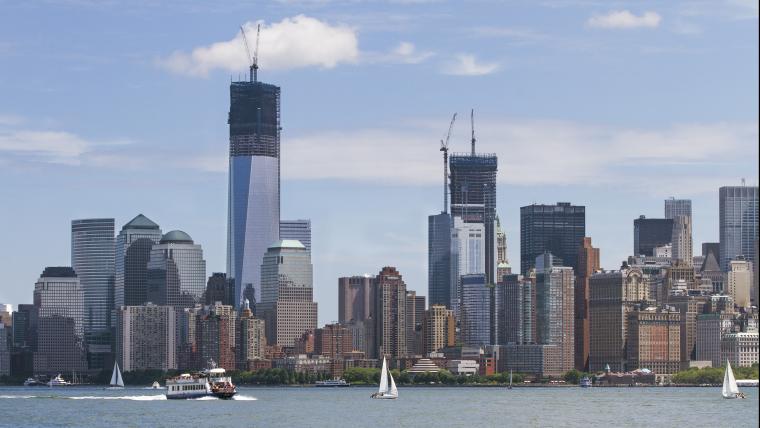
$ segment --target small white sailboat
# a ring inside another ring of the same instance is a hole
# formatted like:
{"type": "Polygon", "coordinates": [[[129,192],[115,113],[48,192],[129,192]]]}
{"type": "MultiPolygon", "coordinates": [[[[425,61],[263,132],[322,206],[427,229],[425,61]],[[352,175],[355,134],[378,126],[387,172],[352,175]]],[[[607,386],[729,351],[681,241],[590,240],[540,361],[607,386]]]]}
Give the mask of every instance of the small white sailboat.
{"type": "Polygon", "coordinates": [[[385,357],[384,356],[381,372],[380,383],[378,392],[371,395],[371,398],[378,399],[394,399],[398,398],[398,391],[394,380],[388,369],[387,364],[385,357]],[[389,386],[389,378],[390,380],[390,389],[389,386]]]}
{"type": "Polygon", "coordinates": [[[112,374],[112,377],[110,381],[109,387],[105,388],[110,390],[115,389],[124,389],[124,384],[120,370],[117,362],[115,362],[112,374]]]}
{"type": "Polygon", "coordinates": [[[729,360],[727,360],[722,389],[722,396],[726,399],[745,398],[744,394],[740,392],[735,379],[729,360]]]}

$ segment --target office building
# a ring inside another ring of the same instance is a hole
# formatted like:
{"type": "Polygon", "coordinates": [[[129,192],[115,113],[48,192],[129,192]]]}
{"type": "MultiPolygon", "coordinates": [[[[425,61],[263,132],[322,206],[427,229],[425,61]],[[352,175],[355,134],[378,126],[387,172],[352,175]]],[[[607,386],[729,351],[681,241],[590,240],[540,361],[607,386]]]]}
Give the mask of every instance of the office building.
{"type": "Polygon", "coordinates": [[[341,359],[350,355],[353,350],[352,336],[350,331],[345,327],[337,323],[335,324],[328,324],[321,328],[316,329],[314,333],[314,353],[331,359],[341,359]]]}
{"type": "Polygon", "coordinates": [[[117,309],[122,306],[137,306],[144,305],[147,301],[147,266],[153,245],[158,243],[162,236],[161,230],[158,225],[140,213],[139,215],[123,226],[116,240],[115,261],[114,296],[114,308],[117,309]]]}
{"type": "Polygon", "coordinates": [[[301,219],[297,220],[280,220],[279,232],[281,240],[296,240],[302,243],[310,254],[311,252],[311,220],[307,219],[301,219]]]}
{"type": "Polygon", "coordinates": [[[267,331],[267,343],[287,347],[293,346],[295,340],[306,331],[317,327],[317,304],[313,300],[313,273],[310,255],[302,243],[292,240],[281,240],[271,245],[265,254],[261,268],[261,300],[257,307],[257,315],[264,319],[267,331]]]}
{"type": "MultiPolygon", "coordinates": [[[[219,302],[225,305],[234,306],[234,282],[228,279],[225,273],[215,273],[207,279],[206,288],[204,296],[205,305],[210,305],[219,302]]],[[[249,303],[249,310],[250,308],[250,301],[249,303]]]]}
{"type": "Polygon", "coordinates": [[[451,302],[450,307],[458,316],[462,298],[460,294],[462,286],[460,278],[464,275],[470,275],[485,274],[487,253],[486,236],[487,232],[483,223],[465,222],[461,217],[454,217],[451,232],[451,275],[452,283],[450,289],[451,302]]]}
{"type": "Polygon", "coordinates": [[[228,370],[234,370],[237,362],[236,347],[236,334],[237,317],[233,307],[217,304],[208,307],[200,316],[196,317],[195,336],[197,355],[196,361],[201,367],[206,366],[212,361],[228,370]]]}
{"type": "Polygon", "coordinates": [[[578,256],[585,235],[585,206],[575,206],[565,202],[561,202],[554,205],[532,205],[521,207],[520,212],[520,222],[521,234],[520,238],[521,270],[521,275],[527,275],[530,269],[535,267],[536,258],[545,252],[549,252],[563,261],[564,265],[576,269],[578,256]]]}
{"type": "Polygon", "coordinates": [[[374,347],[373,351],[377,353],[373,357],[379,358],[383,356],[395,359],[407,356],[406,323],[406,286],[401,275],[395,267],[383,267],[374,280],[375,307],[374,314],[375,318],[374,347]]]}
{"type": "Polygon", "coordinates": [[[627,366],[629,371],[646,368],[659,375],[666,374],[673,374],[681,370],[680,315],[677,311],[650,308],[642,311],[634,311],[628,314],[627,342],[627,366]]]}
{"type": "Polygon", "coordinates": [[[260,82],[252,76],[250,81],[231,82],[230,86],[229,135],[229,174],[227,275],[235,281],[236,307],[241,307],[243,299],[243,292],[249,283],[253,286],[256,302],[260,301],[261,288],[260,284],[262,260],[270,244],[279,240],[280,216],[280,87],[260,82]]]}
{"type": "MultiPolygon", "coordinates": [[[[485,273],[487,284],[496,284],[496,265],[495,221],[496,215],[496,180],[498,165],[498,160],[495,154],[475,154],[474,139],[471,153],[455,153],[451,155],[449,163],[450,169],[450,176],[451,214],[454,219],[459,218],[466,223],[481,224],[484,230],[483,238],[485,246],[484,259],[484,270],[476,273],[485,273]]],[[[463,271],[460,275],[470,273],[463,271]]]]}
{"type": "Polygon", "coordinates": [[[636,306],[649,301],[649,286],[643,272],[637,268],[625,268],[618,271],[610,271],[598,273],[591,276],[589,282],[589,371],[594,372],[603,371],[608,364],[611,370],[615,372],[625,371],[626,365],[625,344],[628,318],[627,316],[636,306]]]}
{"type": "Polygon", "coordinates": [[[369,275],[345,277],[338,278],[338,285],[339,323],[346,324],[353,320],[358,321],[362,321],[369,318],[374,308],[374,299],[372,288],[373,278],[369,275]]]}
{"type": "Polygon", "coordinates": [[[501,281],[503,276],[512,273],[511,265],[509,263],[507,249],[507,238],[506,233],[502,227],[499,218],[497,214],[495,223],[496,225],[496,274],[495,283],[501,281]]]}
{"type": "Polygon", "coordinates": [[[455,337],[456,323],[453,312],[442,305],[431,305],[429,309],[425,311],[423,326],[424,348],[424,354],[428,355],[433,352],[437,352],[444,347],[451,347],[455,345],[455,337]]]}
{"type": "Polygon", "coordinates": [[[691,200],[687,199],[676,199],[673,197],[665,200],[664,203],[664,217],[667,219],[674,219],[678,216],[686,216],[690,218],[692,217],[692,211],[691,200]]]}
{"type": "Polygon", "coordinates": [[[452,282],[451,273],[451,235],[452,221],[451,216],[446,212],[435,215],[428,216],[428,294],[430,301],[430,305],[443,305],[450,308],[452,298],[451,293],[452,282]]]}
{"type": "Polygon", "coordinates": [[[673,227],[671,240],[672,250],[672,260],[679,261],[688,266],[692,266],[693,258],[692,231],[691,218],[690,216],[677,215],[673,220],[673,227]]]}
{"type": "Polygon", "coordinates": [[[57,316],[72,319],[76,336],[81,340],[84,332],[84,293],[78,277],[72,267],[46,267],[34,287],[34,305],[37,309],[38,318],[57,316]]]}
{"type": "Polygon", "coordinates": [[[574,318],[575,368],[580,371],[584,372],[588,372],[588,361],[590,345],[589,297],[589,285],[590,277],[601,269],[600,262],[600,253],[598,248],[594,248],[590,237],[584,237],[582,246],[579,253],[578,260],[578,270],[576,271],[574,305],[574,318]]]}
{"type": "Polygon", "coordinates": [[[733,322],[721,313],[717,312],[710,313],[698,314],[696,321],[696,335],[695,339],[696,357],[696,361],[710,361],[712,367],[720,367],[725,363],[722,358],[721,349],[721,342],[723,334],[728,332],[733,322]]]}
{"type": "Polygon", "coordinates": [[[246,299],[240,314],[236,331],[237,366],[238,370],[249,370],[249,362],[263,359],[266,345],[266,336],[264,320],[255,318],[250,308],[250,303],[246,299]]]}
{"type": "Polygon", "coordinates": [[[206,289],[206,263],[203,257],[203,251],[200,245],[195,244],[188,234],[178,229],[167,233],[152,248],[147,266],[148,270],[148,282],[147,301],[160,306],[171,306],[178,309],[192,307],[196,304],[203,303],[206,289]]]}
{"type": "Polygon", "coordinates": [[[117,311],[116,346],[115,352],[117,361],[124,372],[143,370],[169,370],[177,368],[175,338],[175,309],[170,306],[159,306],[150,304],[142,306],[124,306],[117,311]]]}
{"type": "Polygon", "coordinates": [[[716,254],[712,252],[708,252],[708,253],[699,269],[699,277],[703,280],[709,280],[712,285],[712,292],[719,293],[723,292],[724,288],[724,274],[720,268],[716,254]]]}
{"type": "Polygon", "coordinates": [[[564,266],[554,266],[549,252],[536,258],[536,343],[544,345],[556,345],[558,350],[556,357],[548,371],[566,372],[574,367],[574,286],[575,276],[572,268],[564,266]]]}
{"type": "Polygon", "coordinates": [[[486,279],[484,274],[470,274],[461,276],[461,287],[460,326],[462,343],[466,346],[476,347],[485,346],[491,344],[491,299],[492,287],[487,286],[486,279]]]}
{"type": "Polygon", "coordinates": [[[643,214],[639,218],[634,220],[634,247],[633,252],[634,256],[655,256],[654,252],[655,248],[666,246],[672,242],[673,234],[673,219],[651,218],[646,218],[643,214]]]}
{"type": "Polygon", "coordinates": [[[697,319],[698,315],[705,312],[705,307],[709,301],[709,297],[704,295],[690,294],[685,295],[675,295],[669,296],[667,305],[671,308],[677,310],[680,314],[680,321],[681,325],[680,334],[680,341],[681,347],[680,354],[682,359],[683,367],[688,367],[688,361],[696,359],[696,349],[697,319]]]}
{"type": "MultiPolygon", "coordinates": [[[[73,318],[56,313],[39,316],[37,327],[37,348],[33,355],[33,371],[35,375],[49,375],[53,376],[62,373],[82,372],[87,369],[87,365],[85,348],[79,328],[73,318]]],[[[41,306],[41,312],[45,312],[41,306]]]]}
{"type": "Polygon", "coordinates": [[[724,334],[721,339],[721,345],[722,361],[730,361],[733,367],[748,367],[758,363],[758,359],[760,355],[758,351],[758,342],[759,338],[757,329],[752,331],[740,332],[732,332],[724,334]]]}
{"type": "Polygon", "coordinates": [[[721,260],[720,255],[720,242],[706,242],[701,244],[701,255],[707,258],[709,253],[713,253],[715,258],[719,261],[721,260]]]}
{"type": "Polygon", "coordinates": [[[725,271],[730,270],[730,261],[742,254],[747,261],[757,262],[755,251],[756,241],[758,237],[758,224],[760,220],[758,216],[758,186],[728,186],[719,188],[719,210],[720,258],[721,268],[725,271]]]}
{"type": "Polygon", "coordinates": [[[505,345],[509,343],[524,343],[523,332],[523,306],[524,298],[523,294],[525,290],[522,276],[513,274],[503,276],[500,282],[496,284],[494,296],[496,301],[495,305],[498,330],[497,345],[505,345]]]}
{"type": "Polygon", "coordinates": [[[751,287],[753,280],[752,278],[753,274],[751,263],[742,256],[739,256],[729,262],[729,269],[726,275],[725,285],[727,294],[731,296],[735,304],[739,307],[748,308],[751,302],[751,287]]]}

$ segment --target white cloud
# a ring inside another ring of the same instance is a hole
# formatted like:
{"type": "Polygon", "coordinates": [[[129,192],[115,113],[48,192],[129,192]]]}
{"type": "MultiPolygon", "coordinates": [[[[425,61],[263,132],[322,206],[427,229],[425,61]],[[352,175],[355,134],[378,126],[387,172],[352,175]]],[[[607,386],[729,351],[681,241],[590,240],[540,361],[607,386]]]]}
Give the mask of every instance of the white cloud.
{"type": "MultiPolygon", "coordinates": [[[[314,66],[325,68],[332,68],[341,63],[355,63],[359,56],[358,40],[356,30],[346,25],[333,25],[308,16],[299,15],[292,18],[286,18],[277,23],[262,24],[259,46],[259,63],[263,69],[280,70],[314,66]]],[[[160,65],[175,73],[197,76],[206,76],[211,71],[218,69],[230,71],[238,71],[247,69],[249,64],[242,35],[238,32],[233,39],[197,47],[190,52],[178,51],[158,61],[160,65]]],[[[257,23],[249,22],[243,25],[251,48],[255,50],[257,23]]]]}
{"type": "Polygon", "coordinates": [[[608,29],[623,29],[646,28],[653,28],[658,27],[662,18],[657,12],[648,11],[639,16],[636,15],[627,10],[620,10],[618,11],[612,11],[606,14],[597,14],[588,19],[587,24],[590,27],[608,29]]]}
{"type": "Polygon", "coordinates": [[[0,154],[4,153],[35,158],[46,162],[68,164],[79,164],[81,156],[90,149],[92,143],[76,135],[67,132],[53,131],[14,131],[5,133],[0,132],[0,154]]]}
{"type": "Polygon", "coordinates": [[[443,70],[444,74],[467,76],[479,76],[491,74],[499,70],[501,64],[495,63],[479,63],[473,55],[461,54],[456,57],[454,61],[444,66],[443,70]]]}

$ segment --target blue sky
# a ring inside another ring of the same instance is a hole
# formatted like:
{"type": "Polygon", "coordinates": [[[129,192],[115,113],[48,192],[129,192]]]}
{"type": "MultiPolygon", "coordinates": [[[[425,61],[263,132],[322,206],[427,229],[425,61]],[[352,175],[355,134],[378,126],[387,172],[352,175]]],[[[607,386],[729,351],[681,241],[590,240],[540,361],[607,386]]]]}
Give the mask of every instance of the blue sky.
{"type": "Polygon", "coordinates": [[[693,198],[695,253],[701,242],[718,240],[718,186],[758,181],[758,1],[710,1],[366,1],[194,2],[76,1],[0,2],[0,220],[4,225],[0,303],[31,303],[33,285],[45,265],[69,265],[71,218],[115,216],[118,227],[141,212],[168,230],[183,229],[204,247],[209,273],[225,269],[228,128],[226,122],[229,80],[247,71],[239,30],[243,24],[251,36],[257,22],[261,22],[260,79],[282,86],[282,218],[312,218],[315,286],[321,324],[337,318],[337,277],[376,272],[384,265],[397,265],[410,288],[427,295],[426,221],[442,207],[439,142],[454,111],[459,113],[451,144],[453,152],[468,150],[469,109],[474,107],[478,150],[499,155],[498,211],[507,229],[510,264],[519,266],[519,206],[564,201],[587,205],[587,232],[601,249],[603,267],[615,269],[632,250],[632,220],[640,214],[661,217],[666,196],[693,198]]]}

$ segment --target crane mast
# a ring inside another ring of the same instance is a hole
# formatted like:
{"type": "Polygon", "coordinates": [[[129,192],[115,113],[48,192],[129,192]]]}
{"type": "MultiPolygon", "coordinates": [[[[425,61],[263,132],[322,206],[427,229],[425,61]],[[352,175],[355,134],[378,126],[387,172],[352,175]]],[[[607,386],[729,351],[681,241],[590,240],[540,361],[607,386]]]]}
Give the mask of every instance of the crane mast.
{"type": "Polygon", "coordinates": [[[245,30],[243,26],[240,27],[243,38],[244,43],[247,57],[249,62],[249,82],[257,82],[258,58],[258,53],[260,30],[260,24],[258,24],[255,45],[255,49],[252,56],[249,46],[245,30]]]}
{"type": "Polygon", "coordinates": [[[448,181],[448,151],[449,141],[453,127],[457,115],[455,112],[452,117],[448,131],[445,138],[441,140],[441,146],[440,151],[444,152],[443,153],[444,171],[444,208],[443,212],[448,214],[448,193],[447,189],[448,181]]]}

